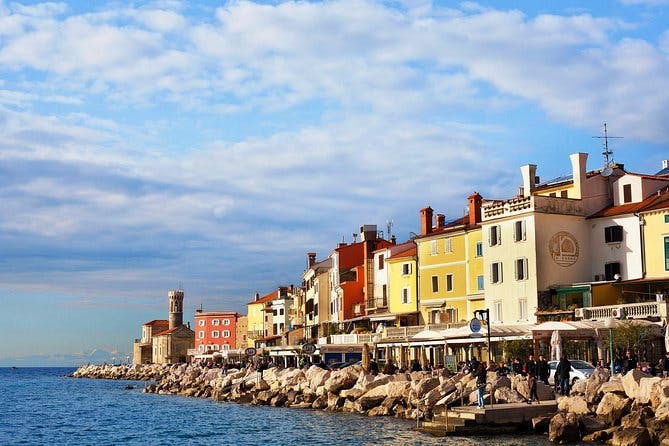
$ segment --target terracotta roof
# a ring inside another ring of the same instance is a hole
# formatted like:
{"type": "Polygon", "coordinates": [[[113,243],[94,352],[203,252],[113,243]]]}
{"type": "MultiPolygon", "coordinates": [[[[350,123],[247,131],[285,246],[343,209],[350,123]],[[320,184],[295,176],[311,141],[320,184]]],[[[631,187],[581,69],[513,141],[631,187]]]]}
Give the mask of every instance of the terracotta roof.
{"type": "Polygon", "coordinates": [[[152,321],[144,323],[143,325],[147,326],[151,326],[154,327],[158,325],[169,325],[169,321],[167,320],[152,320],[152,321]]]}
{"type": "Polygon", "coordinates": [[[254,304],[265,303],[270,302],[278,298],[279,294],[277,292],[278,290],[283,288],[284,287],[279,287],[270,293],[264,296],[257,300],[253,300],[247,303],[250,304],[254,304]]]}
{"type": "Polygon", "coordinates": [[[196,310],[195,317],[220,316],[230,316],[239,317],[242,315],[238,313],[233,311],[225,311],[197,312],[196,310]]]}
{"type": "Polygon", "coordinates": [[[280,338],[283,337],[280,335],[270,335],[272,336],[268,336],[261,338],[257,338],[253,340],[255,341],[268,341],[280,338]]]}
{"type": "Polygon", "coordinates": [[[180,329],[185,329],[192,332],[187,326],[183,325],[182,325],[161,332],[153,335],[153,337],[156,337],[171,334],[175,332],[180,329]]]}
{"type": "Polygon", "coordinates": [[[633,213],[650,210],[658,209],[667,206],[666,202],[669,198],[669,189],[665,189],[651,195],[642,201],[633,203],[628,203],[621,205],[607,207],[588,217],[589,218],[595,218],[608,217],[633,213]]]}
{"type": "Polygon", "coordinates": [[[416,254],[416,245],[412,242],[407,242],[402,244],[401,244],[390,247],[390,258],[394,258],[410,256],[416,254]]]}

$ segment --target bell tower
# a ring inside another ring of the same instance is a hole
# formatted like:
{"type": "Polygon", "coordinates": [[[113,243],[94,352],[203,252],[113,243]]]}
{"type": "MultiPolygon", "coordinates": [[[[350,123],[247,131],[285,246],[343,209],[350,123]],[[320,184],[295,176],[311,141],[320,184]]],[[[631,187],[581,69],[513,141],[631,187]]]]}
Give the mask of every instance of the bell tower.
{"type": "Polygon", "coordinates": [[[183,325],[183,308],[184,290],[171,290],[168,292],[169,308],[169,329],[175,328],[183,325]]]}

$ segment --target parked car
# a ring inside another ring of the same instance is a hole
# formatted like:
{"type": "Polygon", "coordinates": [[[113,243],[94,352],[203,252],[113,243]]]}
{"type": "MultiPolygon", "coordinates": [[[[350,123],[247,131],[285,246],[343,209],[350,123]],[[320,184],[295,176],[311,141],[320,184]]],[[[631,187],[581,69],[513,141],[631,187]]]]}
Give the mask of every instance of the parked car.
{"type": "MultiPolygon", "coordinates": [[[[570,381],[572,384],[578,379],[586,379],[591,376],[595,369],[593,365],[585,361],[573,359],[569,359],[570,364],[571,362],[570,381]]],[[[557,366],[559,361],[549,361],[550,374],[548,379],[550,384],[554,385],[555,383],[554,377],[557,366]]]]}

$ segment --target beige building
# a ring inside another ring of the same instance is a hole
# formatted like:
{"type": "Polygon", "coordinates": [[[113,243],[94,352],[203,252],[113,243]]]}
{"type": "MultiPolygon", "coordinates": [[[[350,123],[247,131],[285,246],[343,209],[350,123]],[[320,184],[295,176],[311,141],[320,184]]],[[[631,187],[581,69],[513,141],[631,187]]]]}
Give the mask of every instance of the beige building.
{"type": "Polygon", "coordinates": [[[622,176],[625,172],[618,166],[613,165],[609,174],[602,175],[600,171],[586,172],[587,153],[571,154],[572,175],[541,183],[537,179],[535,165],[521,166],[523,185],[519,195],[513,199],[484,203],[482,207],[482,225],[484,248],[485,299],[492,323],[515,324],[536,323],[538,314],[560,318],[560,312],[573,312],[573,308],[590,305],[590,290],[574,289],[571,284],[591,281],[590,224],[586,217],[613,203],[610,179],[622,176]]]}
{"type": "Polygon", "coordinates": [[[307,253],[307,268],[303,274],[302,279],[302,286],[305,296],[305,339],[313,341],[320,336],[324,336],[323,324],[330,320],[330,272],[332,265],[332,259],[328,258],[319,262],[316,261],[316,253],[307,253]]]}
{"type": "Polygon", "coordinates": [[[236,342],[235,349],[243,349],[247,348],[248,321],[248,316],[241,316],[237,319],[236,326],[236,342]]]}
{"type": "Polygon", "coordinates": [[[166,331],[169,327],[169,320],[153,320],[142,325],[142,337],[135,340],[133,348],[133,364],[143,364],[153,361],[153,335],[166,331]]]}

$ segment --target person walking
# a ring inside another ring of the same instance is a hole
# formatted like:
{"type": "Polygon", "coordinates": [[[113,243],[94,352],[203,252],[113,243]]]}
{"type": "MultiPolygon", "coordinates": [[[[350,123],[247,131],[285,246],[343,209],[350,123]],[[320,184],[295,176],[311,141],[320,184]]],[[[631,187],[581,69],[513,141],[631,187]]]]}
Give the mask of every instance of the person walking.
{"type": "Polygon", "coordinates": [[[534,399],[538,404],[540,402],[537,391],[537,379],[534,372],[529,372],[527,376],[527,380],[529,389],[529,398],[527,402],[530,405],[534,399]]]}
{"type": "Polygon", "coordinates": [[[545,383],[544,384],[548,385],[548,380],[550,372],[549,364],[543,355],[540,355],[536,365],[537,372],[536,374],[539,380],[545,383]]]}
{"type": "Polygon", "coordinates": [[[476,383],[478,399],[478,409],[484,409],[485,405],[484,395],[487,383],[487,373],[485,361],[478,364],[476,370],[473,371],[473,374],[476,378],[476,383]]]}
{"type": "Polygon", "coordinates": [[[637,359],[635,355],[630,351],[627,351],[623,366],[623,373],[626,373],[637,368],[637,359]]]}
{"type": "Polygon", "coordinates": [[[529,373],[533,373],[536,378],[537,372],[537,364],[532,354],[530,354],[523,368],[525,374],[529,375],[529,373]]]}
{"type": "Polygon", "coordinates": [[[515,375],[522,374],[522,364],[520,361],[518,357],[515,357],[512,363],[512,371],[515,375]]]}
{"type": "Polygon", "coordinates": [[[559,379],[560,386],[560,391],[561,395],[569,395],[571,364],[565,357],[562,357],[559,362],[556,369],[554,378],[557,384],[559,379]]]}

